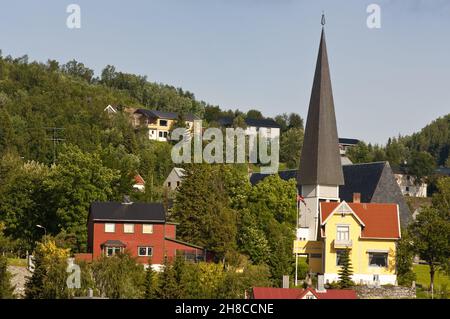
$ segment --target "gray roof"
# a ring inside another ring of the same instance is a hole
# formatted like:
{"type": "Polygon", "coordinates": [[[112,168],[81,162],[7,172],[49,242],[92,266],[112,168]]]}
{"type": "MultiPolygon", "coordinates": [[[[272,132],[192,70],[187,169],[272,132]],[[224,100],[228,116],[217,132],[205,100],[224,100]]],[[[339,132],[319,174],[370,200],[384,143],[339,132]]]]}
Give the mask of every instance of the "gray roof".
{"type": "Polygon", "coordinates": [[[162,203],[135,203],[125,204],[117,202],[93,202],[90,207],[89,214],[89,219],[96,221],[126,221],[143,222],[164,223],[166,219],[164,207],[162,203]]]}
{"type": "MultiPolygon", "coordinates": [[[[272,119],[257,119],[247,118],[244,120],[247,126],[268,128],[281,128],[281,126],[272,119]]],[[[235,120],[231,117],[223,117],[218,120],[219,124],[223,126],[229,126],[233,125],[233,120],[235,120]]]]}
{"type": "Polygon", "coordinates": [[[119,240],[107,240],[107,241],[101,244],[101,246],[106,247],[126,247],[126,245],[122,242],[119,240]]]}
{"type": "MultiPolygon", "coordinates": [[[[139,109],[138,108],[135,112],[143,115],[149,118],[160,118],[172,120],[177,120],[179,116],[179,114],[174,112],[167,112],[155,110],[139,109]]],[[[196,115],[189,113],[185,113],[187,114],[183,114],[184,118],[189,121],[193,121],[199,119],[196,115]]]]}
{"type": "Polygon", "coordinates": [[[313,185],[317,184],[326,185],[340,185],[344,184],[344,180],[341,165],[333,97],[324,30],[322,29],[320,44],[313,84],[305,130],[304,140],[300,163],[299,184],[308,185],[313,185]]]}
{"type": "MultiPolygon", "coordinates": [[[[411,220],[411,213],[396,181],[388,162],[376,162],[374,163],[347,165],[342,166],[345,184],[339,187],[339,198],[348,202],[353,202],[353,193],[361,193],[361,202],[366,203],[394,203],[399,205],[400,219],[402,226],[406,226],[411,220]]],[[[297,170],[278,171],[278,175],[284,180],[297,179],[297,170]]],[[[253,173],[250,178],[251,185],[256,185],[270,174],[253,173]]]]}

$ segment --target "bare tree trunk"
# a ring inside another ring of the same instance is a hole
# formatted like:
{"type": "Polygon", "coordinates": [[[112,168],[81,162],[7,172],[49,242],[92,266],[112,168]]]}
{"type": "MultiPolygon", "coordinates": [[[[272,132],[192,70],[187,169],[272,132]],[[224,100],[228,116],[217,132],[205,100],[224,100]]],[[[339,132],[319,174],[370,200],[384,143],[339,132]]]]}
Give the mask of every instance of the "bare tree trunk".
{"type": "Polygon", "coordinates": [[[430,286],[431,294],[431,298],[434,299],[434,279],[435,271],[433,263],[430,263],[430,286]]]}

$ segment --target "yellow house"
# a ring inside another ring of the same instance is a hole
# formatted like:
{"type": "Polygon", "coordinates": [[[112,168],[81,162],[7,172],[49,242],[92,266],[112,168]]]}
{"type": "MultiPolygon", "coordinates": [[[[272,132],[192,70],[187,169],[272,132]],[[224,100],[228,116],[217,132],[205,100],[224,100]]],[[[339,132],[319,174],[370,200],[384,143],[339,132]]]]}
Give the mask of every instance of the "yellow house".
{"type": "Polygon", "coordinates": [[[325,282],[333,282],[338,280],[338,274],[340,267],[340,256],[344,250],[348,248],[353,270],[353,279],[354,283],[370,284],[374,283],[387,284],[396,284],[396,264],[395,260],[396,242],[401,238],[400,229],[398,205],[394,204],[360,203],[348,203],[344,202],[320,202],[320,219],[318,237],[317,241],[305,240],[297,240],[294,244],[294,253],[307,256],[310,269],[313,273],[324,274],[325,282]]]}
{"type": "MultiPolygon", "coordinates": [[[[149,139],[153,140],[162,141],[167,141],[169,138],[169,133],[175,122],[179,120],[179,113],[158,111],[154,110],[138,109],[133,113],[133,126],[137,127],[142,126],[146,126],[148,129],[149,139]]],[[[191,131],[193,127],[194,121],[199,118],[192,114],[187,114],[183,116],[185,121],[186,128],[191,131]]]]}

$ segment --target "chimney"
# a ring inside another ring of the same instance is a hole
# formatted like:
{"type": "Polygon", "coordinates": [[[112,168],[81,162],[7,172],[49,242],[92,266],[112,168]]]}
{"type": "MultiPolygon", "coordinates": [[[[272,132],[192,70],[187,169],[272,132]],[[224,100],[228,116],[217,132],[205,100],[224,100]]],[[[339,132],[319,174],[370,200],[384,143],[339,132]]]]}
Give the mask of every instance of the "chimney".
{"type": "Polygon", "coordinates": [[[353,193],[353,203],[361,203],[361,193],[353,193]]]}
{"type": "Polygon", "coordinates": [[[289,288],[290,284],[289,286],[289,276],[287,275],[283,275],[283,279],[282,286],[284,288],[289,288]]]}
{"type": "Polygon", "coordinates": [[[318,275],[317,290],[317,292],[325,292],[326,290],[324,284],[324,275],[318,275]]]}
{"type": "Polygon", "coordinates": [[[133,203],[130,199],[130,196],[128,195],[124,195],[123,202],[122,204],[127,205],[129,205],[133,203]]]}

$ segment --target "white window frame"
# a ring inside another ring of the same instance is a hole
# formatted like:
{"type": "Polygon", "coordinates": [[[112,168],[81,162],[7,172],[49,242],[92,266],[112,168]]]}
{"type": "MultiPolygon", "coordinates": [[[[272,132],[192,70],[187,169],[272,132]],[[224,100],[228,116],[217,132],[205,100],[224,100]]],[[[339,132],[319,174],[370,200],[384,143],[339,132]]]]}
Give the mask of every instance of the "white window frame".
{"type": "Polygon", "coordinates": [[[142,233],[145,234],[153,234],[153,224],[142,224],[142,233]],[[148,226],[150,230],[149,231],[145,231],[146,226],[147,228],[148,226]]]}
{"type": "Polygon", "coordinates": [[[124,227],[123,229],[124,233],[131,234],[135,232],[135,226],[134,224],[126,223],[125,223],[123,227],[124,227]],[[131,225],[131,230],[128,230],[127,232],[127,226],[130,227],[131,225]]]}
{"type": "Polygon", "coordinates": [[[339,241],[349,241],[350,239],[350,226],[348,225],[337,225],[336,232],[336,240],[339,241]],[[345,227],[346,231],[342,231],[345,227]],[[341,236],[344,235],[343,237],[341,236]],[[346,237],[345,235],[346,233],[346,237]]]}
{"type": "Polygon", "coordinates": [[[152,257],[153,255],[153,247],[151,246],[139,246],[137,247],[138,251],[138,256],[141,257],[152,257]],[[144,255],[140,253],[141,248],[142,249],[145,249],[146,253],[144,255]]]}
{"type": "Polygon", "coordinates": [[[107,233],[115,233],[116,228],[116,224],[114,223],[105,223],[104,226],[104,232],[107,233]],[[108,226],[112,227],[112,230],[108,230],[108,226]]]}

